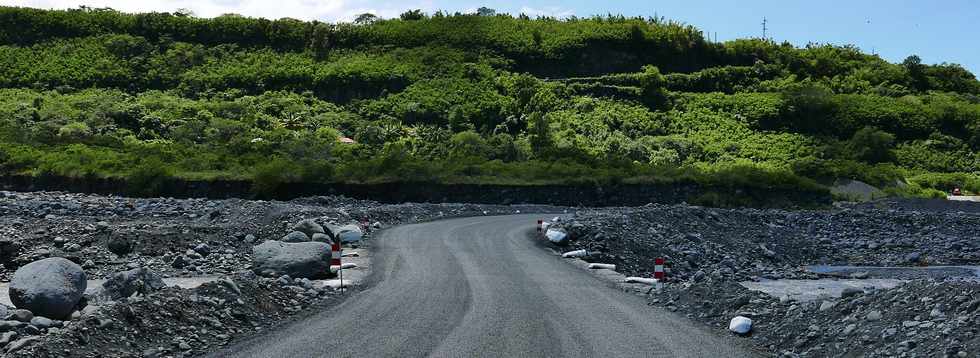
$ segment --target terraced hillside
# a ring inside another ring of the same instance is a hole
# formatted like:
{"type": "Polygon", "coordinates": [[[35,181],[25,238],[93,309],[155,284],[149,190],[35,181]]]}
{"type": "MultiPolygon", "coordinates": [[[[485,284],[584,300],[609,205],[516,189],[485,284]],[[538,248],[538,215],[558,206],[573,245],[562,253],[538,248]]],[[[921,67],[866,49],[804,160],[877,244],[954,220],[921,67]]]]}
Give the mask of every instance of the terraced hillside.
{"type": "Polygon", "coordinates": [[[356,23],[329,23],[258,19],[231,15],[205,19],[178,13],[126,14],[103,8],[55,11],[0,7],[0,169],[12,175],[127,178],[135,193],[151,195],[164,179],[253,181],[255,193],[271,193],[283,183],[363,183],[396,182],[606,185],[620,183],[696,183],[710,189],[691,200],[709,205],[736,205],[753,201],[736,188],[779,188],[826,194],[826,186],[838,179],[858,179],[900,195],[937,196],[953,187],[980,192],[980,84],[973,74],[954,64],[925,65],[914,55],[897,65],[849,46],[812,45],[802,48],[759,38],[712,43],[697,28],[659,18],[598,17],[562,19],[409,12],[396,19],[363,19],[356,23]]]}

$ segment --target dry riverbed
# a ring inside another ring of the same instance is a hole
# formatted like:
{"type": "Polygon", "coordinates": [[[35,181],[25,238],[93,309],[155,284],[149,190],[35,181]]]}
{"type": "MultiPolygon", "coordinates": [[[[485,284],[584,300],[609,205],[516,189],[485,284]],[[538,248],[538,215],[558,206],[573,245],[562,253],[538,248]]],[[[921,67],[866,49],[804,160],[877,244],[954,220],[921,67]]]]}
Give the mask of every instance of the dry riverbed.
{"type": "Polygon", "coordinates": [[[407,204],[389,205],[337,197],[316,197],[287,201],[140,199],[54,192],[0,192],[0,287],[8,288],[16,270],[28,264],[51,258],[65,258],[80,269],[88,289],[69,317],[37,318],[29,311],[15,309],[7,302],[0,307],[0,351],[11,357],[178,357],[199,355],[339,302],[361,286],[369,272],[372,235],[378,230],[397,225],[453,217],[510,214],[521,212],[557,212],[564,209],[538,206],[506,206],[455,204],[407,204]],[[269,240],[297,239],[294,230],[299,222],[308,219],[326,228],[350,227],[361,232],[361,241],[345,243],[343,263],[357,265],[344,270],[345,290],[341,291],[338,277],[305,278],[276,275],[261,276],[253,272],[253,247],[269,240]],[[103,295],[105,281],[123,282],[124,295],[103,295]],[[119,280],[119,272],[129,272],[126,280],[119,280]]]}
{"type": "Polygon", "coordinates": [[[656,257],[667,259],[668,282],[660,289],[634,290],[648,295],[650,304],[658,305],[726,331],[734,316],[752,318],[752,332],[744,337],[775,355],[819,357],[850,356],[882,357],[897,356],[929,356],[975,357],[980,355],[980,291],[976,268],[980,261],[980,205],[960,202],[892,200],[860,205],[839,205],[836,209],[821,211],[792,211],[744,209],[716,209],[682,205],[650,205],[639,208],[614,208],[582,210],[551,225],[550,229],[562,232],[567,239],[554,247],[559,253],[587,250],[580,267],[588,263],[614,264],[619,274],[601,274],[613,278],[630,276],[652,278],[656,257]]]}

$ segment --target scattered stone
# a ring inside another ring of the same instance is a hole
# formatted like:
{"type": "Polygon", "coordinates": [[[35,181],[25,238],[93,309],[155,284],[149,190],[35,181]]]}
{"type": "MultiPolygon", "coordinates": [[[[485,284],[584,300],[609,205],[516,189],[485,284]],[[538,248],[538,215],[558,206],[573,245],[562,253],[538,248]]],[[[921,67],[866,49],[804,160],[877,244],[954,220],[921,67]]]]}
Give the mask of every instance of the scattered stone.
{"type": "Polygon", "coordinates": [[[101,296],[109,300],[115,300],[132,296],[135,294],[146,295],[152,292],[165,288],[165,284],[160,276],[145,268],[140,267],[132,270],[117,273],[109,277],[102,285],[101,296]]]}
{"type": "Polygon", "coordinates": [[[47,258],[27,264],[16,271],[10,285],[10,298],[16,307],[27,309],[38,315],[55,318],[64,318],[69,316],[81,298],[86,288],[86,275],[80,266],[64,258],[47,258]]]}
{"type": "Polygon", "coordinates": [[[869,272],[865,271],[861,271],[850,274],[850,278],[855,279],[868,279],[870,276],[869,272]]]}
{"type": "Polygon", "coordinates": [[[106,243],[106,246],[109,251],[115,254],[120,256],[124,256],[132,252],[133,248],[132,240],[128,236],[128,235],[116,233],[112,233],[106,243]]]}
{"type": "Polygon", "coordinates": [[[281,241],[288,243],[295,243],[306,242],[310,241],[310,237],[306,234],[298,231],[294,231],[282,237],[281,241]]]}
{"type": "Polygon", "coordinates": [[[2,320],[0,323],[0,331],[10,331],[25,327],[29,323],[16,320],[2,320]]]}
{"type": "Polygon", "coordinates": [[[873,310],[866,315],[866,320],[874,322],[879,320],[883,317],[882,316],[881,312],[877,310],[873,310]]]}
{"type": "Polygon", "coordinates": [[[261,244],[253,247],[252,259],[253,263],[253,270],[260,275],[271,276],[288,275],[292,277],[311,278],[317,278],[329,275],[329,264],[331,257],[330,245],[326,243],[314,242],[291,243],[278,241],[266,241],[261,244]]]}
{"type": "Polygon", "coordinates": [[[195,252],[203,257],[207,257],[211,253],[211,249],[207,244],[203,243],[196,245],[193,249],[194,253],[195,252]]]}
{"type": "Polygon", "coordinates": [[[549,228],[545,234],[549,241],[556,244],[561,244],[565,243],[568,236],[563,230],[549,228]]]}
{"type": "Polygon", "coordinates": [[[173,260],[171,263],[171,266],[178,269],[181,269],[186,267],[190,264],[191,260],[190,258],[184,255],[177,255],[173,260]]]}
{"type": "Polygon", "coordinates": [[[742,316],[735,316],[730,322],[729,326],[729,330],[734,333],[741,335],[746,335],[751,331],[752,327],[752,320],[746,317],[742,316]]]}
{"type": "Polygon", "coordinates": [[[321,233],[317,233],[312,235],[311,240],[315,242],[317,242],[332,243],[332,239],[329,235],[321,233]]]}
{"type": "Polygon", "coordinates": [[[24,309],[16,309],[10,311],[7,317],[10,319],[22,322],[30,322],[34,315],[30,310],[24,309]]]}
{"type": "Polygon", "coordinates": [[[6,347],[10,342],[18,336],[18,333],[15,331],[8,331],[1,334],[0,335],[0,348],[6,347]]]}
{"type": "Polygon", "coordinates": [[[61,321],[52,320],[45,317],[37,316],[30,321],[30,325],[34,326],[40,329],[46,329],[54,327],[61,327],[61,321]]]}
{"type": "Polygon", "coordinates": [[[37,341],[42,338],[38,336],[29,336],[31,337],[26,337],[13,342],[6,346],[6,353],[9,354],[13,353],[23,348],[29,344],[33,342],[37,341]]]}
{"type": "Polygon", "coordinates": [[[336,237],[343,243],[355,243],[360,241],[363,235],[361,228],[357,225],[353,224],[349,224],[339,228],[339,230],[336,237]]]}
{"type": "Polygon", "coordinates": [[[305,234],[309,238],[316,234],[325,234],[326,232],[323,227],[311,219],[306,219],[299,222],[293,226],[292,230],[298,232],[305,234]]]}
{"type": "Polygon", "coordinates": [[[864,293],[865,292],[861,289],[852,287],[846,287],[848,288],[844,288],[841,294],[842,299],[843,298],[847,298],[851,297],[858,296],[864,293]]]}
{"type": "Polygon", "coordinates": [[[822,312],[823,311],[825,311],[835,307],[837,305],[833,302],[829,301],[823,301],[820,306],[818,310],[822,312]]]}

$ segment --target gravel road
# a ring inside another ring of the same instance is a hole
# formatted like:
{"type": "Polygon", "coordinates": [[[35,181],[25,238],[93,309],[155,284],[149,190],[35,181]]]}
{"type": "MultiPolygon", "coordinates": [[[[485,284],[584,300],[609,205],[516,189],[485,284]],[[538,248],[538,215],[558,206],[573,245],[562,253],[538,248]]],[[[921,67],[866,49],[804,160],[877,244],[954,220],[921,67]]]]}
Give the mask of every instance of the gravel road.
{"type": "Polygon", "coordinates": [[[287,356],[386,357],[461,357],[567,356],[666,357],[749,357],[757,354],[732,337],[724,337],[679,315],[650,305],[641,297],[619,290],[541,250],[528,235],[538,217],[529,215],[456,219],[397,227],[384,232],[378,237],[373,273],[369,280],[375,286],[360,293],[340,305],[280,329],[217,352],[212,356],[282,357],[287,356]]]}

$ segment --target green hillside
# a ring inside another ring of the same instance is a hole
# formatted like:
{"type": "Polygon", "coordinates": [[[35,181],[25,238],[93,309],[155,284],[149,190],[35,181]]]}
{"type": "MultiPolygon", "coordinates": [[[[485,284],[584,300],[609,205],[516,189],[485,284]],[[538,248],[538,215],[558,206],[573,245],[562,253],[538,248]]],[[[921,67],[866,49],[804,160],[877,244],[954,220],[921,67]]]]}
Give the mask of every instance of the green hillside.
{"type": "Polygon", "coordinates": [[[256,19],[230,15],[207,19],[169,13],[127,14],[105,9],[54,11],[0,6],[0,167],[8,174],[127,178],[148,193],[159,178],[254,180],[258,192],[286,182],[332,182],[369,183],[399,181],[517,184],[588,184],[693,182],[723,187],[776,187],[815,191],[839,178],[859,179],[901,195],[932,196],[956,186],[980,193],[980,81],[957,64],[924,65],[914,55],[897,65],[847,46],[813,45],[802,48],[755,38],[713,44],[696,28],[662,19],[610,17],[559,19],[407,12],[398,19],[370,19],[352,24],[256,19]]]}

